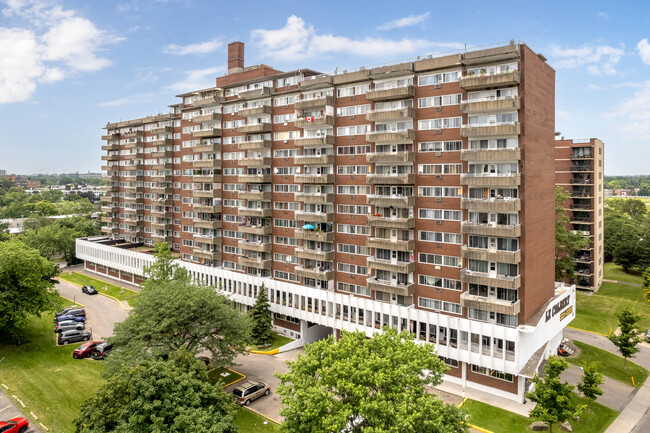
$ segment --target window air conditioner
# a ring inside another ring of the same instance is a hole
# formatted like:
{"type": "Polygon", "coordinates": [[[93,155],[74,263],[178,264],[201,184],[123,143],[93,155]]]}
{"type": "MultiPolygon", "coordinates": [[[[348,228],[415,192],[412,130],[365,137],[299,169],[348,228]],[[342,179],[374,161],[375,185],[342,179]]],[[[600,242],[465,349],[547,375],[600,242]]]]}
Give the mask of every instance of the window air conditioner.
{"type": "Polygon", "coordinates": [[[433,86],[437,89],[440,89],[441,88],[441,84],[436,84],[433,86]]]}

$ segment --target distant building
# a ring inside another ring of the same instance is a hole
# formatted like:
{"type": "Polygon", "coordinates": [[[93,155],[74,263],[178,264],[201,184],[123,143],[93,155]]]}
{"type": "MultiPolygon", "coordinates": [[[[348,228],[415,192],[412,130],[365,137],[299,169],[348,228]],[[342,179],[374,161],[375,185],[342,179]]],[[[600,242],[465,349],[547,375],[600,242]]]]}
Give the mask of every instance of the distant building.
{"type": "Polygon", "coordinates": [[[38,188],[42,187],[41,186],[41,181],[39,180],[28,180],[26,186],[31,189],[38,188]]]}
{"type": "Polygon", "coordinates": [[[597,139],[579,140],[568,140],[563,139],[555,141],[556,169],[556,185],[561,186],[569,192],[569,198],[565,204],[565,214],[570,218],[569,229],[580,232],[590,240],[588,247],[576,253],[575,284],[580,288],[594,291],[598,290],[603,280],[604,255],[603,250],[604,226],[603,216],[604,208],[604,145],[602,141],[597,139]]]}
{"type": "Polygon", "coordinates": [[[81,179],[101,179],[102,175],[102,173],[93,173],[89,172],[87,173],[82,173],[78,174],[78,177],[81,179]]]}
{"type": "Polygon", "coordinates": [[[3,177],[6,175],[6,170],[2,169],[0,169],[0,176],[3,177]]]}

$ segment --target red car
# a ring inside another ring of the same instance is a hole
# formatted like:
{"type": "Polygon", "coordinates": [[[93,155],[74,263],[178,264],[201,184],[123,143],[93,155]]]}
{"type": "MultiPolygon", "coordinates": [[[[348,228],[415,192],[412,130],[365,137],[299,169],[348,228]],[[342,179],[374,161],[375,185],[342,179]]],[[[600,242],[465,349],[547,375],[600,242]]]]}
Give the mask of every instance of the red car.
{"type": "Polygon", "coordinates": [[[27,419],[23,417],[17,417],[7,421],[0,421],[0,432],[5,433],[23,433],[27,431],[29,427],[29,423],[27,419]]]}
{"type": "Polygon", "coordinates": [[[73,352],[73,358],[78,359],[89,357],[91,353],[96,346],[105,342],[101,340],[99,341],[90,341],[83,344],[77,348],[73,352]]]}

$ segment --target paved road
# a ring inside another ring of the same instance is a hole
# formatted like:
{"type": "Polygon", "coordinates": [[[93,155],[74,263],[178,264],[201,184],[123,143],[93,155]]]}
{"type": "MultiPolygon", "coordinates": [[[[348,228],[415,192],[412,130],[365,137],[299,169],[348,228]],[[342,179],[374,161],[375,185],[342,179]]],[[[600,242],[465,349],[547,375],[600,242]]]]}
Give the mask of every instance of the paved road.
{"type": "MultiPolygon", "coordinates": [[[[572,340],[578,340],[591,345],[595,346],[613,353],[618,354],[618,350],[614,344],[606,337],[601,335],[566,327],[564,331],[564,336],[572,340]]],[[[644,342],[639,345],[640,350],[631,361],[647,369],[650,369],[650,344],[644,342]]]]}
{"type": "Polygon", "coordinates": [[[128,311],[123,310],[115,300],[99,294],[95,295],[86,295],[81,292],[81,288],[60,279],[60,283],[55,286],[61,295],[66,298],[74,301],[83,305],[86,311],[87,320],[86,325],[86,329],[92,329],[94,340],[99,340],[112,336],[114,324],[123,321],[128,315],[128,311]]]}
{"type": "MultiPolygon", "coordinates": [[[[12,395],[12,391],[5,389],[3,386],[0,390],[0,420],[8,420],[17,417],[23,417],[25,416],[18,407],[16,401],[8,395],[12,395]]],[[[41,433],[42,431],[30,421],[30,428],[27,432],[41,433]]]]}
{"type": "MultiPolygon", "coordinates": [[[[598,397],[597,402],[617,411],[621,412],[632,396],[634,389],[631,385],[627,385],[604,376],[604,382],[600,387],[603,391],[603,395],[598,397]]],[[[583,372],[582,372],[581,368],[575,365],[570,365],[570,367],[562,373],[561,378],[572,384],[578,384],[581,380],[583,372]]]]}

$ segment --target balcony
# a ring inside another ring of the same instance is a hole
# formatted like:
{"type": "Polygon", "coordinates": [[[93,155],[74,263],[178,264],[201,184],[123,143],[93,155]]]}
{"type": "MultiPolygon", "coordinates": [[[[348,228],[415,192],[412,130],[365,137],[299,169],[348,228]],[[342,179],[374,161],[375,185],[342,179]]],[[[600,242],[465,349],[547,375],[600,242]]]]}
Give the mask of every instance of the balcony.
{"type": "Polygon", "coordinates": [[[333,135],[325,135],[318,137],[298,137],[294,139],[294,144],[297,146],[318,146],[333,145],[335,140],[333,135]]]}
{"type": "Polygon", "coordinates": [[[462,125],[460,132],[461,136],[470,138],[477,137],[504,136],[513,135],[519,135],[521,132],[521,124],[518,122],[513,122],[511,123],[476,125],[462,125]]]}
{"type": "Polygon", "coordinates": [[[208,229],[213,229],[213,230],[222,228],[222,221],[218,220],[212,220],[194,219],[194,224],[193,224],[195,228],[208,229]]]}
{"type": "Polygon", "coordinates": [[[482,224],[463,221],[461,224],[461,233],[465,234],[474,235],[498,237],[517,237],[521,236],[521,225],[508,225],[486,224],[482,224]]]}
{"type": "Polygon", "coordinates": [[[367,246],[371,248],[375,248],[392,250],[403,251],[413,251],[415,248],[415,240],[394,240],[387,238],[368,237],[367,240],[367,246]]]}
{"type": "Polygon", "coordinates": [[[415,262],[403,262],[395,260],[388,260],[378,259],[373,256],[367,257],[367,262],[368,268],[400,273],[406,274],[411,273],[415,271],[415,262]]]}
{"type": "Polygon", "coordinates": [[[311,184],[329,184],[334,183],[334,174],[298,174],[294,176],[294,178],[296,183],[311,184]]]}
{"type": "Polygon", "coordinates": [[[163,162],[161,163],[156,163],[149,166],[153,169],[160,170],[165,170],[172,169],[173,167],[173,163],[171,162],[163,162]]]}
{"type": "Polygon", "coordinates": [[[119,172],[120,168],[120,166],[118,165],[105,165],[100,167],[102,171],[111,172],[115,172],[115,173],[119,172]]]}
{"type": "Polygon", "coordinates": [[[295,266],[294,271],[298,276],[305,278],[309,278],[319,280],[324,280],[328,281],[334,278],[334,270],[319,270],[322,268],[309,268],[301,266],[295,266]]]}
{"type": "Polygon", "coordinates": [[[246,174],[238,176],[239,181],[245,183],[270,183],[272,178],[271,174],[246,174]]]}
{"type": "Polygon", "coordinates": [[[410,151],[403,151],[399,152],[394,152],[366,153],[366,161],[369,163],[394,163],[409,162],[413,162],[415,158],[414,152],[410,151]]]}
{"type": "Polygon", "coordinates": [[[138,130],[140,131],[134,131],[121,134],[121,139],[136,138],[143,137],[144,135],[144,131],[142,130],[138,130]]]}
{"type": "Polygon", "coordinates": [[[111,205],[101,206],[100,210],[104,213],[112,213],[119,212],[119,207],[116,202],[114,205],[111,205]]]}
{"type": "Polygon", "coordinates": [[[199,243],[211,245],[219,245],[222,243],[222,239],[221,235],[216,236],[204,235],[195,234],[193,238],[193,239],[195,243],[199,243]]]}
{"type": "Polygon", "coordinates": [[[239,150],[247,150],[270,149],[272,146],[272,141],[265,139],[257,139],[245,141],[238,143],[239,150]]]}
{"type": "Polygon", "coordinates": [[[508,111],[519,110],[521,105],[519,96],[510,97],[501,99],[490,99],[470,101],[464,101],[460,104],[461,112],[468,114],[475,113],[482,113],[502,111],[508,111]]]}
{"type": "Polygon", "coordinates": [[[310,241],[325,242],[334,242],[335,235],[334,232],[326,232],[310,230],[298,229],[294,231],[294,236],[298,239],[310,241]]]}
{"type": "Polygon", "coordinates": [[[101,218],[101,222],[109,224],[115,222],[117,222],[119,218],[118,217],[104,216],[102,217],[101,218]]]}
{"type": "Polygon", "coordinates": [[[193,197],[204,198],[221,198],[222,194],[222,190],[220,189],[204,190],[196,189],[192,191],[192,195],[193,197]]]}
{"type": "Polygon", "coordinates": [[[194,182],[203,183],[220,183],[222,179],[222,175],[220,174],[211,174],[202,173],[198,174],[194,174],[192,178],[194,182]]]}
{"type": "MultiPolygon", "coordinates": [[[[150,153],[148,157],[153,158],[169,158],[173,157],[173,151],[171,150],[164,150],[162,151],[157,151],[150,153]]],[[[142,157],[141,154],[140,157],[142,157]]],[[[170,142],[171,144],[171,139],[170,142]]]]}
{"type": "Polygon", "coordinates": [[[366,138],[367,141],[377,143],[397,143],[412,142],[415,135],[413,129],[406,129],[408,130],[396,131],[392,132],[388,131],[374,131],[367,133],[366,138]]]}
{"type": "Polygon", "coordinates": [[[257,217],[266,218],[272,216],[272,209],[268,208],[257,208],[239,207],[239,215],[242,216],[257,217]]]}
{"type": "Polygon", "coordinates": [[[244,240],[239,240],[238,244],[239,248],[252,251],[261,252],[270,252],[272,249],[272,242],[253,242],[243,239],[244,240]]]}
{"type": "Polygon", "coordinates": [[[274,94],[274,88],[265,86],[260,88],[244,91],[238,93],[239,98],[246,99],[246,100],[260,98],[268,96],[274,94]]]}
{"type": "Polygon", "coordinates": [[[574,172],[588,172],[593,171],[593,167],[592,169],[591,165],[573,165],[575,166],[571,166],[571,171],[574,172]]]}
{"type": "Polygon", "coordinates": [[[513,198],[495,199],[497,198],[481,199],[467,198],[463,197],[461,200],[461,209],[466,209],[472,211],[482,212],[505,213],[517,212],[521,210],[521,200],[517,198],[513,198]]]}
{"type": "Polygon", "coordinates": [[[211,214],[216,213],[221,213],[222,211],[222,206],[220,205],[206,205],[197,204],[193,205],[193,212],[203,213],[207,213],[211,214]]]}
{"type": "Polygon", "coordinates": [[[391,195],[377,195],[371,194],[366,196],[366,203],[370,205],[380,206],[385,207],[397,207],[401,208],[408,207],[413,207],[415,202],[415,196],[391,195]]]}
{"type": "Polygon", "coordinates": [[[164,233],[150,233],[150,237],[156,241],[157,242],[164,242],[171,243],[173,239],[171,235],[164,233]]]}
{"type": "Polygon", "coordinates": [[[411,84],[407,86],[405,86],[387,89],[377,90],[371,90],[366,93],[366,99],[370,101],[375,101],[375,102],[395,100],[404,99],[410,99],[414,97],[414,88],[411,84]]]}
{"type": "Polygon", "coordinates": [[[461,271],[461,281],[464,283],[470,283],[514,290],[521,288],[521,279],[520,275],[514,276],[507,276],[494,273],[486,273],[473,271],[466,268],[461,271]]]}
{"type": "Polygon", "coordinates": [[[334,213],[313,212],[301,211],[295,211],[294,214],[296,219],[302,221],[323,223],[332,222],[334,221],[334,213]]]}
{"type": "Polygon", "coordinates": [[[461,257],[464,258],[485,261],[506,263],[513,264],[521,263],[521,250],[511,251],[506,251],[495,249],[472,248],[468,246],[464,245],[461,248],[461,257]]]}
{"type": "MultiPolygon", "coordinates": [[[[147,143],[156,146],[170,146],[173,144],[173,140],[170,138],[166,138],[164,139],[160,139],[154,140],[147,143]]],[[[172,156],[172,152],[170,149],[168,155],[168,156],[172,156]]]]}
{"type": "Polygon", "coordinates": [[[262,133],[271,132],[272,128],[271,123],[264,122],[264,123],[253,124],[249,125],[241,126],[238,128],[238,132],[251,134],[254,133],[262,133]]]}
{"type": "Polygon", "coordinates": [[[194,160],[192,163],[193,168],[217,168],[221,167],[221,160],[219,159],[204,159],[200,160],[194,160]]]}
{"type": "Polygon", "coordinates": [[[306,100],[304,99],[299,101],[295,101],[294,104],[295,109],[299,110],[318,109],[323,108],[326,106],[334,106],[334,100],[333,96],[325,96],[323,97],[306,100]]]}
{"type": "Polygon", "coordinates": [[[125,149],[141,148],[145,145],[144,144],[142,141],[138,140],[136,141],[128,142],[123,145],[125,149]]]}
{"type": "Polygon", "coordinates": [[[221,135],[221,130],[220,128],[216,128],[211,128],[203,129],[196,131],[192,132],[192,136],[195,138],[218,137],[222,136],[221,135]]]}
{"type": "Polygon", "coordinates": [[[114,234],[119,233],[119,229],[117,227],[113,227],[103,226],[105,227],[101,227],[101,232],[108,234],[114,234]]]}
{"type": "Polygon", "coordinates": [[[334,193],[312,193],[300,192],[298,193],[294,193],[295,200],[299,202],[323,204],[324,203],[333,203],[334,199],[334,193]]]}
{"type": "Polygon", "coordinates": [[[272,107],[268,105],[264,105],[262,106],[252,107],[250,108],[240,109],[238,114],[244,117],[260,115],[270,115],[272,112],[272,107]]]}
{"type": "Polygon", "coordinates": [[[410,173],[405,174],[370,174],[366,175],[366,182],[369,184],[402,185],[414,184],[414,174],[410,173]]]}
{"type": "Polygon", "coordinates": [[[334,117],[327,115],[325,116],[313,118],[313,120],[309,121],[305,119],[296,119],[294,123],[295,127],[302,128],[317,127],[328,126],[334,126],[334,117]]]}
{"type": "Polygon", "coordinates": [[[192,117],[192,121],[197,123],[206,122],[220,122],[222,119],[222,114],[220,113],[215,113],[217,112],[209,114],[196,116],[192,117]]]}
{"type": "Polygon", "coordinates": [[[330,165],[334,163],[334,155],[300,155],[294,157],[294,164],[301,165],[330,165]]]}
{"type": "Polygon", "coordinates": [[[256,200],[261,201],[270,201],[272,196],[270,191],[238,191],[238,199],[256,200]]]}
{"type": "Polygon", "coordinates": [[[302,259],[310,259],[318,261],[334,261],[335,251],[327,251],[316,250],[304,248],[295,248],[295,256],[302,259]]]}
{"type": "Polygon", "coordinates": [[[152,174],[150,177],[154,180],[158,181],[159,182],[171,182],[173,178],[173,177],[171,173],[159,173],[155,174],[152,174]]]}
{"type": "Polygon", "coordinates": [[[119,150],[119,144],[117,143],[112,143],[114,144],[110,144],[102,145],[101,148],[102,150],[107,151],[115,151],[119,150]]]}
{"type": "Polygon", "coordinates": [[[238,264],[242,266],[253,267],[259,269],[271,269],[271,260],[264,260],[257,258],[242,257],[238,257],[238,264]]]}
{"type": "Polygon", "coordinates": [[[212,251],[195,248],[192,253],[195,256],[204,259],[215,261],[221,260],[221,252],[217,251],[212,251]]]}
{"type": "Polygon", "coordinates": [[[415,218],[390,218],[378,216],[368,216],[368,225],[374,227],[388,228],[397,229],[404,229],[402,230],[413,229],[415,226],[415,218]]]}
{"type": "Polygon", "coordinates": [[[118,133],[111,133],[113,134],[102,135],[101,139],[104,140],[117,140],[120,138],[120,134],[118,133]]]}
{"type": "Polygon", "coordinates": [[[510,315],[518,315],[520,312],[520,307],[521,305],[519,300],[516,301],[500,300],[494,297],[486,297],[475,295],[470,295],[469,292],[463,292],[460,297],[461,307],[470,308],[510,315]]]}
{"type": "Polygon", "coordinates": [[[478,75],[462,77],[460,80],[460,87],[469,91],[496,87],[515,86],[520,84],[521,78],[519,70],[495,75],[478,75]]]}
{"type": "Polygon", "coordinates": [[[108,196],[106,195],[101,198],[102,203],[103,202],[108,203],[112,203],[112,206],[110,204],[107,206],[116,207],[118,207],[118,204],[120,200],[119,196],[108,196]]]}
{"type": "Polygon", "coordinates": [[[238,160],[238,166],[250,167],[254,167],[271,166],[271,157],[249,157],[238,160]]]}
{"type": "Polygon", "coordinates": [[[193,107],[198,107],[210,105],[218,104],[223,102],[224,98],[220,96],[208,96],[203,98],[195,99],[192,103],[193,107]]]}
{"type": "MultiPolygon", "coordinates": [[[[123,187],[124,192],[131,193],[143,193],[144,191],[144,187],[142,186],[127,186],[123,187]]],[[[165,191],[166,193],[165,188],[151,188],[152,192],[164,193],[165,191]],[[162,192],[160,191],[155,191],[158,190],[163,190],[162,192]]],[[[171,192],[171,188],[169,188],[169,192],[171,192]]]]}
{"type": "MultiPolygon", "coordinates": [[[[120,191],[120,187],[117,185],[107,185],[101,187],[102,191],[107,192],[105,193],[112,192],[118,192],[120,191]]],[[[126,188],[123,189],[126,190],[126,188]]]]}
{"type": "Polygon", "coordinates": [[[461,160],[470,162],[479,161],[519,161],[521,158],[521,148],[503,148],[501,149],[465,149],[461,150],[460,157],[461,160]]]}
{"type": "Polygon", "coordinates": [[[515,187],[520,185],[521,181],[521,175],[517,173],[508,174],[504,173],[468,173],[460,175],[460,183],[469,186],[492,186],[515,187]]]}
{"type": "Polygon", "coordinates": [[[406,107],[402,108],[389,110],[383,110],[381,111],[371,110],[366,113],[366,120],[371,122],[401,120],[406,119],[413,118],[414,114],[414,109],[411,107],[406,107]]]}
{"type": "Polygon", "coordinates": [[[101,158],[102,161],[116,161],[120,159],[120,155],[118,154],[113,154],[109,155],[102,155],[101,158]]]}
{"type": "Polygon", "coordinates": [[[173,226],[171,222],[157,223],[159,222],[153,222],[151,223],[151,227],[155,230],[163,230],[168,231],[173,229],[173,226]]]}
{"type": "Polygon", "coordinates": [[[380,280],[375,277],[369,277],[366,282],[367,289],[393,294],[404,296],[412,296],[414,292],[415,284],[411,283],[405,284],[400,284],[396,282],[384,280],[380,280]]]}
{"type": "Polygon", "coordinates": [[[222,148],[222,147],[221,143],[202,143],[198,145],[193,147],[192,150],[194,153],[213,152],[221,152],[222,148]]]}
{"type": "Polygon", "coordinates": [[[268,225],[264,226],[256,226],[252,225],[240,224],[238,230],[239,232],[243,233],[261,235],[270,235],[272,232],[272,226],[268,225]]]}
{"type": "Polygon", "coordinates": [[[570,159],[575,160],[586,160],[593,159],[595,155],[580,153],[573,153],[570,155],[570,159]]]}

